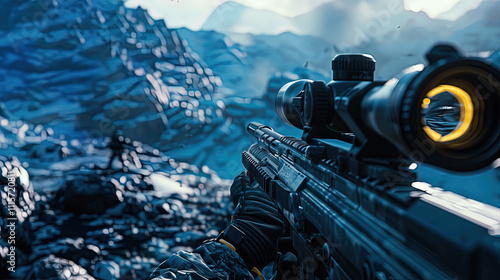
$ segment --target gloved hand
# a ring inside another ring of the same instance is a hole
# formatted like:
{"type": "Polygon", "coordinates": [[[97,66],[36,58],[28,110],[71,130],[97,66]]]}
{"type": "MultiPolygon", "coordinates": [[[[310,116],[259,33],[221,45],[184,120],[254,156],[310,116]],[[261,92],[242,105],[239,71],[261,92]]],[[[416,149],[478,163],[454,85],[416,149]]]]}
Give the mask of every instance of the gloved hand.
{"type": "Polygon", "coordinates": [[[283,232],[283,223],[277,208],[269,196],[256,185],[252,185],[252,180],[246,171],[236,177],[231,187],[231,196],[236,209],[231,223],[218,238],[222,243],[227,242],[231,244],[250,270],[256,269],[261,270],[271,261],[275,259],[277,251],[277,241],[283,232]]]}

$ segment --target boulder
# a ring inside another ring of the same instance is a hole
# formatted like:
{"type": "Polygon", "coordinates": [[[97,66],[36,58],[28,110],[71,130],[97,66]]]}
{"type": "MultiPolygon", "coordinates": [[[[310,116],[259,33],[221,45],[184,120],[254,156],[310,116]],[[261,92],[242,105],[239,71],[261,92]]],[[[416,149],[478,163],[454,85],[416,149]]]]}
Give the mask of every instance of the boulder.
{"type": "Polygon", "coordinates": [[[62,202],[66,210],[79,214],[101,214],[107,209],[116,205],[123,201],[123,187],[117,180],[104,180],[98,177],[92,177],[78,176],[74,179],[67,182],[63,192],[62,202]]]}
{"type": "Polygon", "coordinates": [[[95,278],[88,274],[87,270],[72,261],[54,256],[55,255],[50,255],[35,262],[32,267],[28,274],[24,279],[29,280],[51,279],[66,280],[95,280],[95,278]]]}

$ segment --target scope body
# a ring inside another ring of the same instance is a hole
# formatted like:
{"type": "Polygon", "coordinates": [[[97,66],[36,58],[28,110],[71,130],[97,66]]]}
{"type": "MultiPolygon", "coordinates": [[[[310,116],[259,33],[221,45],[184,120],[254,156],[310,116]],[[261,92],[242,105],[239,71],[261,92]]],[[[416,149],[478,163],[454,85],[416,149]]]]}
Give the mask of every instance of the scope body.
{"type": "Polygon", "coordinates": [[[472,171],[486,167],[500,157],[500,71],[493,65],[484,59],[463,57],[455,48],[444,45],[438,45],[427,54],[429,65],[416,65],[405,70],[399,75],[387,81],[373,81],[374,59],[367,55],[338,55],[333,61],[334,79],[327,84],[322,81],[300,80],[289,83],[282,88],[276,97],[276,109],[279,116],[283,121],[304,130],[302,139],[309,143],[316,138],[337,139],[354,144],[351,153],[359,159],[392,158],[405,158],[410,162],[415,161],[424,162],[443,168],[456,171],[472,171]]]}

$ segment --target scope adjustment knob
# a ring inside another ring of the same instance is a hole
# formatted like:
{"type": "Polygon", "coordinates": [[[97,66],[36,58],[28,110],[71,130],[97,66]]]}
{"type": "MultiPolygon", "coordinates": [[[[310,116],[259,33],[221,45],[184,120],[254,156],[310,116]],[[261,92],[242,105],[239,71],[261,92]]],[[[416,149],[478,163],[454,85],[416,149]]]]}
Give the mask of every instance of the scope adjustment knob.
{"type": "Polygon", "coordinates": [[[313,81],[305,84],[304,89],[304,93],[303,114],[305,125],[312,127],[322,126],[328,123],[333,109],[333,99],[331,91],[323,81],[313,81]]]}
{"type": "Polygon", "coordinates": [[[346,81],[373,81],[373,77],[375,69],[376,62],[372,55],[366,54],[339,54],[334,57],[332,61],[333,80],[337,81],[341,80],[346,81]]]}

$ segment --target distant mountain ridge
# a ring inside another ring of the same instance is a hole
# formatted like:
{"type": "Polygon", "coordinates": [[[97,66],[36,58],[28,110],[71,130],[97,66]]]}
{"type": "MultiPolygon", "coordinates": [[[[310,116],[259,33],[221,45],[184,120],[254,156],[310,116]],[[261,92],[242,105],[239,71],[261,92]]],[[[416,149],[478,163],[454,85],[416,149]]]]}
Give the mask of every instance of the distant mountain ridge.
{"type": "MultiPolygon", "coordinates": [[[[421,48],[438,40],[449,40],[461,46],[462,41],[453,35],[461,30],[469,28],[476,29],[471,25],[475,24],[483,28],[483,33],[476,36],[480,44],[475,46],[467,45],[465,51],[478,51],[478,49],[492,49],[492,34],[498,35],[500,24],[497,16],[500,11],[500,1],[485,0],[474,10],[467,12],[455,22],[438,19],[432,19],[423,12],[404,11],[403,0],[395,1],[348,1],[344,0],[327,2],[309,11],[294,17],[288,17],[266,10],[258,10],[232,1],[224,2],[215,10],[202,27],[203,30],[214,30],[223,34],[241,33],[264,34],[278,34],[284,31],[289,31],[299,35],[310,35],[319,37],[333,44],[342,51],[351,51],[366,50],[373,42],[389,44],[404,41],[410,42],[417,48],[421,48]]],[[[499,42],[493,45],[498,48],[499,42]]]]}
{"type": "Polygon", "coordinates": [[[349,44],[355,43],[353,36],[359,28],[364,33],[383,33],[405,23],[400,21],[401,17],[405,18],[410,14],[414,15],[420,21],[425,23],[433,20],[424,13],[415,13],[404,10],[402,2],[393,1],[389,2],[383,1],[350,1],[344,0],[327,2],[309,11],[294,17],[287,17],[268,10],[255,9],[232,1],[225,2],[218,6],[202,26],[202,30],[215,30],[222,33],[231,33],[276,34],[286,31],[301,35],[314,35],[333,43],[345,42],[349,44]],[[368,26],[362,26],[371,20],[368,26]]]}
{"type": "Polygon", "coordinates": [[[292,19],[269,10],[257,9],[251,8],[245,5],[232,1],[227,1],[218,6],[205,22],[201,28],[204,30],[215,30],[222,33],[234,32],[243,33],[252,33],[275,34],[288,31],[297,32],[298,30],[294,28],[293,29],[283,28],[285,26],[292,26],[292,19]],[[262,21],[258,19],[266,19],[262,21]],[[251,25],[247,24],[251,21],[251,25]]]}

